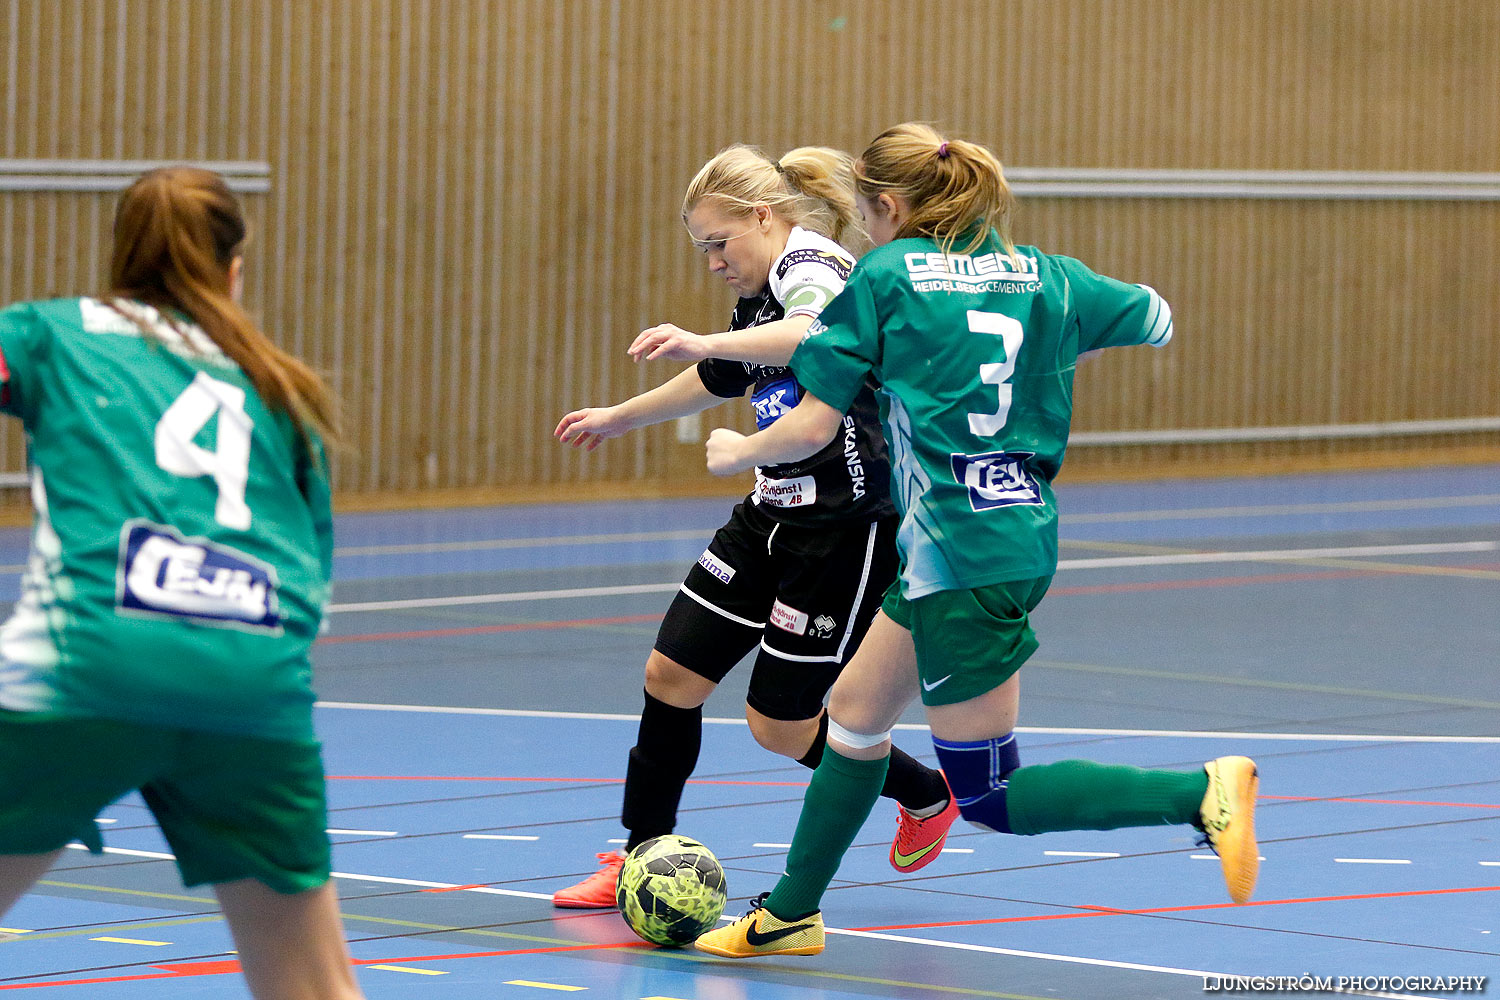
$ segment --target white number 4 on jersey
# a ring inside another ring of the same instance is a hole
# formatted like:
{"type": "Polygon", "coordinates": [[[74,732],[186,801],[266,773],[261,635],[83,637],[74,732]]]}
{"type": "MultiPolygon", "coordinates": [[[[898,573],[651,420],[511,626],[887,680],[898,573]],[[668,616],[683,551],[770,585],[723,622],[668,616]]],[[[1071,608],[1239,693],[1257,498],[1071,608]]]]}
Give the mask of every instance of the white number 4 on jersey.
{"type": "Polygon", "coordinates": [[[245,500],[253,423],[245,410],[246,393],[244,389],[199,373],[163,414],[155,427],[155,459],[159,467],[171,474],[187,478],[212,477],[218,490],[215,519],[226,528],[248,530],[253,516],[245,500]],[[195,444],[193,440],[217,413],[216,444],[212,451],[195,444]]]}

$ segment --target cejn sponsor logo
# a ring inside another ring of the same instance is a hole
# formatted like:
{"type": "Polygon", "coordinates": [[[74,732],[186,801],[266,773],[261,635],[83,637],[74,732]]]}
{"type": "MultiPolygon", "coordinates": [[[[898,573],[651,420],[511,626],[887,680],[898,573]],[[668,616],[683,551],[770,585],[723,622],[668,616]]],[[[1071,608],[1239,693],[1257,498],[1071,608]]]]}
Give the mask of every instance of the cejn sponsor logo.
{"type": "Polygon", "coordinates": [[[756,496],[758,500],[771,506],[786,508],[813,505],[816,500],[816,482],[814,476],[805,476],[788,479],[771,479],[757,472],[756,496]]]}
{"type": "Polygon", "coordinates": [[[975,512],[1012,505],[1042,505],[1043,501],[1036,480],[1024,467],[1024,460],[1033,456],[1029,453],[990,452],[976,455],[952,454],[951,459],[955,480],[968,489],[971,506],[975,512]]]}
{"type": "Polygon", "coordinates": [[[117,581],[117,606],[124,610],[184,618],[209,624],[270,630],[279,629],[282,621],[277,604],[277,576],[274,567],[231,547],[201,539],[187,539],[171,528],[132,520],[122,530],[120,568],[117,581]]]}
{"type": "Polygon", "coordinates": [[[736,571],[714,555],[709,550],[705,550],[699,557],[698,564],[717,579],[726,584],[730,583],[736,571]]]}
{"type": "Polygon", "coordinates": [[[964,254],[945,254],[938,252],[915,252],[904,255],[905,264],[914,289],[919,292],[936,291],[964,291],[968,292],[1029,290],[1039,283],[1039,265],[1036,258],[1018,254],[1013,257],[996,251],[973,256],[964,254]]]}
{"type": "Polygon", "coordinates": [[[809,615],[784,604],[779,599],[774,602],[768,619],[771,624],[787,632],[798,635],[806,634],[809,621],[809,615]]]}

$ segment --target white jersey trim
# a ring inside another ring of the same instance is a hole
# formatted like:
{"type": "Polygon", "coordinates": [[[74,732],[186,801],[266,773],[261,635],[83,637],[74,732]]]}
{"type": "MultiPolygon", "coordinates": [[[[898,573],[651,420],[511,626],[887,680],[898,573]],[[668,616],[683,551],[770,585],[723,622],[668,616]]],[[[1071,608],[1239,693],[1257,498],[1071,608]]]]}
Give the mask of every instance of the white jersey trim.
{"type": "Polygon", "coordinates": [[[868,529],[866,549],[859,583],[851,606],[846,616],[846,627],[836,653],[818,656],[793,654],[772,648],[763,637],[760,647],[766,652],[781,659],[796,662],[841,662],[853,635],[858,612],[867,590],[878,536],[878,522],[870,522],[868,529]]]}
{"type": "Polygon", "coordinates": [[[719,607],[687,588],[686,584],[681,584],[679,590],[684,594],[708,609],[724,617],[737,623],[758,629],[764,629],[765,623],[757,623],[733,614],[719,607]]]}
{"type": "Polygon", "coordinates": [[[768,284],[772,296],[784,309],[784,318],[799,316],[816,317],[822,310],[843,288],[847,281],[847,273],[855,264],[851,254],[835,241],[801,227],[794,227],[789,235],[785,249],[772,261],[768,284]],[[788,301],[805,288],[815,290],[814,301],[793,303],[788,301]],[[796,261],[781,274],[782,266],[787,257],[800,251],[809,259],[796,261]],[[831,261],[818,260],[816,255],[835,257],[846,266],[845,274],[841,276],[831,261]]]}

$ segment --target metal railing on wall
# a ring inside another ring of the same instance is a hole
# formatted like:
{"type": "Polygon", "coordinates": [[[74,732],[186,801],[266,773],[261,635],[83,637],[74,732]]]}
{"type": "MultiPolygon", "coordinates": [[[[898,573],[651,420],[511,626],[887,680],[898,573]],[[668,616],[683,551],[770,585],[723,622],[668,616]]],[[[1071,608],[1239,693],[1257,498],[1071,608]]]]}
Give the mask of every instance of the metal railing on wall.
{"type": "Polygon", "coordinates": [[[1342,171],[1257,171],[1201,169],[1158,169],[1008,167],[1005,172],[1014,192],[1022,197],[1321,200],[1442,201],[1500,201],[1500,173],[1370,172],[1342,171]]]}
{"type": "MultiPolygon", "coordinates": [[[[1500,202],[1500,173],[1479,173],[1009,167],[1006,173],[1016,194],[1023,197],[1084,199],[1103,198],[1429,201],[1500,202]]],[[[1148,445],[1330,440],[1500,431],[1500,415],[1442,420],[1419,420],[1352,424],[1099,431],[1074,433],[1073,445],[1115,447],[1148,445]]],[[[178,163],[193,163],[219,172],[237,193],[266,193],[271,185],[271,164],[257,161],[83,160],[0,159],[0,192],[95,192],[121,190],[145,170],[178,163]]],[[[24,487],[27,481],[25,472],[0,473],[0,487],[24,487]]]]}
{"type": "Polygon", "coordinates": [[[148,170],[166,166],[191,165],[213,170],[223,176],[231,190],[240,193],[265,193],[270,190],[271,168],[269,163],[252,161],[201,161],[187,160],[0,159],[0,192],[105,192],[123,190],[138,176],[148,170]]]}

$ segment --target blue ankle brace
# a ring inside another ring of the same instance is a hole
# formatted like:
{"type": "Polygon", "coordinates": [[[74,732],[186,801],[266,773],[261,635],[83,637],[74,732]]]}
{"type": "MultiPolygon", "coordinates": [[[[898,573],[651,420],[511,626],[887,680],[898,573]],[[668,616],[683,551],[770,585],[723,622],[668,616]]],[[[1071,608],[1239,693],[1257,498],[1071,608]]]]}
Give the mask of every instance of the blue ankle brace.
{"type": "Polygon", "coordinates": [[[933,741],[938,758],[963,817],[971,823],[1000,833],[1010,833],[1006,804],[1007,776],[1020,766],[1019,752],[1014,733],[978,742],[947,741],[934,736],[933,741]]]}

